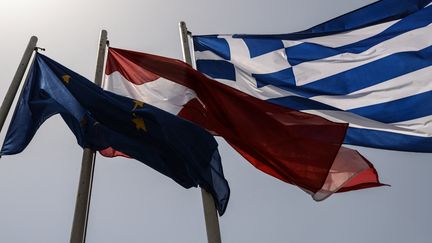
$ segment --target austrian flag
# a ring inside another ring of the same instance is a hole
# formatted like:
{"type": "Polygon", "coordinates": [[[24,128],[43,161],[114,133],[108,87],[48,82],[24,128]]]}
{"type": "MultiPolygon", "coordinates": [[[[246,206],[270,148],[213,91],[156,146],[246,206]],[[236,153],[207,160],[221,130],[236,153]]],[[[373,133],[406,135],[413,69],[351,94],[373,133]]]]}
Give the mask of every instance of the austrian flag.
{"type": "MultiPolygon", "coordinates": [[[[331,122],[315,115],[304,113],[264,101],[204,76],[189,65],[181,61],[154,55],[110,47],[107,60],[105,89],[147,103],[191,121],[205,128],[214,134],[223,138],[256,168],[283,181],[297,186],[312,195],[314,200],[322,200],[336,192],[347,191],[370,187],[380,186],[377,173],[371,164],[356,151],[341,146],[345,136],[348,124],[331,122]]],[[[105,155],[116,156],[116,151],[106,151],[105,155]]]]}

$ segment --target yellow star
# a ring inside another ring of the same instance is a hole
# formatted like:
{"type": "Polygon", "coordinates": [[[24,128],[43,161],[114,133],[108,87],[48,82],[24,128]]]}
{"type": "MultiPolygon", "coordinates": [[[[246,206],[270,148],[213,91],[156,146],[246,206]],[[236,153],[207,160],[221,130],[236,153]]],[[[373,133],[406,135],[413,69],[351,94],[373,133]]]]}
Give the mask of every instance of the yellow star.
{"type": "Polygon", "coordinates": [[[144,102],[139,101],[137,100],[132,101],[134,102],[134,106],[132,110],[136,110],[139,106],[141,109],[144,105],[144,102]]]}
{"type": "Polygon", "coordinates": [[[71,77],[72,76],[67,75],[63,75],[62,78],[64,82],[64,83],[69,84],[71,77]]]}
{"type": "Polygon", "coordinates": [[[134,123],[137,130],[144,130],[145,132],[147,131],[144,120],[142,119],[144,118],[138,117],[136,116],[134,112],[133,115],[134,118],[132,118],[132,122],[134,123]]]}

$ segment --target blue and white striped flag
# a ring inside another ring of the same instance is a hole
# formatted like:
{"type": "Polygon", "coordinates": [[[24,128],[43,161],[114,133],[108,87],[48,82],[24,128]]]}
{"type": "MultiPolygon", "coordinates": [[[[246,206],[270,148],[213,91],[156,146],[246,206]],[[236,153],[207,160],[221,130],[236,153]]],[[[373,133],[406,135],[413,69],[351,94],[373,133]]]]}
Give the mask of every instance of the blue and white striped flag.
{"type": "Polygon", "coordinates": [[[395,150],[423,152],[432,152],[432,0],[382,0],[304,31],[290,34],[274,35],[210,35],[193,37],[197,69],[216,80],[260,99],[294,109],[324,117],[332,121],[349,123],[349,127],[344,143],[349,144],[395,150]]]}

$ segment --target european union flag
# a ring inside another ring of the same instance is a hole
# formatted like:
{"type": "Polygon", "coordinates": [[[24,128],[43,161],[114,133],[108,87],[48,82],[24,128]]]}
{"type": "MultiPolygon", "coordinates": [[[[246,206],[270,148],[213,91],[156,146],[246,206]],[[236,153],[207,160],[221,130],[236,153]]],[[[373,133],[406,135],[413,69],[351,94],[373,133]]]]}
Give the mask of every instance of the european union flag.
{"type": "Polygon", "coordinates": [[[41,54],[37,54],[17,106],[1,150],[1,154],[8,155],[19,153],[25,149],[41,124],[52,115],[60,114],[76,137],[78,143],[81,147],[96,150],[102,150],[110,147],[142,162],[172,179],[185,188],[200,186],[212,194],[220,216],[224,213],[228,202],[230,190],[227,182],[224,177],[216,140],[208,132],[192,123],[145,103],[105,91],[85,78],[41,54]]]}

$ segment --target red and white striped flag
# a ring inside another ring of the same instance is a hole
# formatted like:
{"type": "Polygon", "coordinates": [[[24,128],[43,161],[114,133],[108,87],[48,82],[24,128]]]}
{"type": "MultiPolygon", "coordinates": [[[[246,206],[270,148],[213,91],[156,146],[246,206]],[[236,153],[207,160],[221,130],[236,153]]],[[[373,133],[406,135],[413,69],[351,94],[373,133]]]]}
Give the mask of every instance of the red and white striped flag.
{"type": "MultiPolygon", "coordinates": [[[[258,169],[283,181],[297,186],[312,195],[313,199],[321,201],[333,193],[383,185],[379,181],[377,173],[371,164],[355,150],[341,147],[347,128],[347,124],[331,122],[323,118],[265,102],[208,78],[185,63],[178,60],[142,53],[114,48],[109,49],[104,89],[145,102],[189,120],[206,128],[214,134],[222,137],[251,163],[258,169]]],[[[106,150],[103,154],[107,156],[122,155],[112,150],[106,150]]]]}

